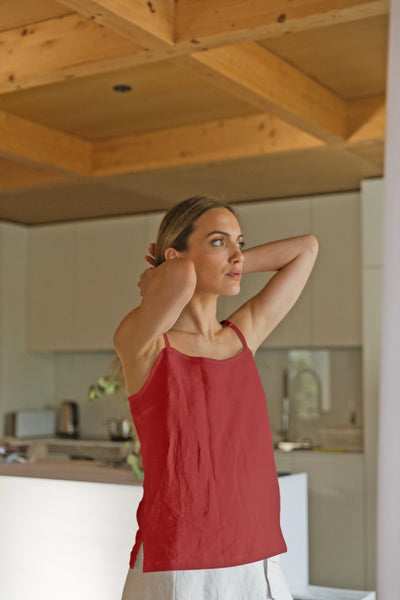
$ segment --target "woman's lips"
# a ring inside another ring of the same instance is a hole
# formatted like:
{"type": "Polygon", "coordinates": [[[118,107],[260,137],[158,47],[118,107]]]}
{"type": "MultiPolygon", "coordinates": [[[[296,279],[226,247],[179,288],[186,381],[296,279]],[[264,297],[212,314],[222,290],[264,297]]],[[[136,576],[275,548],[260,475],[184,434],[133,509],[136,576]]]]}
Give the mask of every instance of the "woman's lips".
{"type": "Polygon", "coordinates": [[[229,273],[226,275],[236,280],[240,280],[241,278],[241,273],[237,273],[233,272],[235,273],[229,273]]]}

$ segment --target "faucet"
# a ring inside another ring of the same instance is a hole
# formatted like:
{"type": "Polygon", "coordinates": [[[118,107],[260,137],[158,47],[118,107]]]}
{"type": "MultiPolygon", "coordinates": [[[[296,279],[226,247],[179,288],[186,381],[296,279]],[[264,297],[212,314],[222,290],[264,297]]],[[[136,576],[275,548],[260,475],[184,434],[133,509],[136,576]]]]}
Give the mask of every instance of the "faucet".
{"type": "Polygon", "coordinates": [[[296,374],[293,381],[295,383],[299,376],[305,373],[309,373],[309,374],[315,382],[317,388],[315,397],[316,405],[313,410],[314,414],[310,417],[309,415],[308,418],[318,417],[321,413],[322,399],[322,383],[320,378],[317,372],[313,369],[308,367],[304,367],[299,370],[296,374]]]}
{"type": "MultiPolygon", "coordinates": [[[[283,441],[282,447],[285,443],[289,442],[289,431],[291,410],[291,406],[289,394],[289,369],[285,368],[283,372],[283,393],[281,411],[281,429],[279,433],[282,437],[281,442],[278,443],[278,448],[283,441]]],[[[315,370],[305,367],[297,371],[293,381],[295,382],[300,375],[306,372],[310,373],[315,380],[317,385],[317,396],[318,410],[320,413],[321,405],[322,385],[319,377],[315,370]]],[[[296,446],[312,447],[313,443],[309,440],[304,440],[304,444],[299,442],[296,446]]]]}

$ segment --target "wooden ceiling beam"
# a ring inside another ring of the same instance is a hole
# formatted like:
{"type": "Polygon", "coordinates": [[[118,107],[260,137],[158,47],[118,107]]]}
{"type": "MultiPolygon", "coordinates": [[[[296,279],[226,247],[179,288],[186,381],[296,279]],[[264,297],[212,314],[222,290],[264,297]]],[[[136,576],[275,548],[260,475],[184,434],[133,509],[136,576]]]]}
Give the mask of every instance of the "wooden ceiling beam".
{"type": "Polygon", "coordinates": [[[349,134],[343,149],[347,152],[361,157],[366,160],[371,164],[383,169],[384,161],[384,149],[386,133],[386,105],[384,97],[374,97],[374,98],[352,101],[348,103],[348,116],[349,134]]]}
{"type": "Polygon", "coordinates": [[[91,169],[92,144],[75,136],[61,132],[10,114],[0,110],[0,156],[7,159],[45,168],[59,172],[76,174],[85,176],[90,175],[91,169]]]}
{"type": "Polygon", "coordinates": [[[324,142],[268,114],[232,119],[131,136],[95,143],[93,153],[93,175],[98,176],[140,172],[186,165],[228,160],[236,158],[251,157],[323,146],[324,142]]]}
{"type": "MultiPolygon", "coordinates": [[[[122,173],[130,173],[190,164],[194,164],[293,151],[313,147],[322,147],[326,143],[270,114],[260,114],[248,117],[230,119],[131,136],[94,143],[90,143],[79,138],[0,111],[0,157],[48,170],[49,174],[43,173],[44,182],[52,178],[51,172],[72,174],[76,176],[92,177],[122,173]]],[[[344,147],[347,151],[361,154],[371,145],[382,144],[385,138],[385,102],[383,97],[348,103],[348,116],[352,127],[346,140],[331,145],[344,147]],[[361,118],[356,119],[356,111],[361,109],[361,118]],[[358,127],[353,129],[357,121],[358,127]]],[[[33,169],[29,175],[33,185],[37,177],[42,178],[33,169]]],[[[9,182],[12,188],[14,183],[9,182]]]]}
{"type": "Polygon", "coordinates": [[[348,130],[347,145],[354,145],[384,140],[386,133],[386,102],[385,97],[380,96],[368,99],[352,101],[348,102],[348,130]]]}
{"type": "MultiPolygon", "coordinates": [[[[113,139],[95,143],[93,147],[93,176],[112,175],[147,171],[192,164],[211,163],[238,158],[252,157],[326,146],[324,141],[268,113],[246,117],[229,119],[190,126],[113,139]]],[[[362,101],[348,102],[345,107],[348,132],[347,139],[329,143],[332,146],[339,147],[358,155],[371,146],[383,144],[385,139],[385,98],[381,96],[362,101]]]]}
{"type": "Polygon", "coordinates": [[[285,0],[201,0],[179,0],[176,5],[175,18],[176,43],[183,43],[189,40],[194,40],[201,45],[205,44],[209,46],[224,45],[271,38],[366,18],[389,13],[390,0],[341,0],[334,2],[321,2],[321,0],[310,0],[306,2],[285,0]]]}
{"type": "Polygon", "coordinates": [[[175,5],[174,0],[151,0],[144,2],[117,0],[57,0],[62,4],[100,25],[135,42],[141,46],[161,50],[167,49],[174,44],[174,19],[175,5]]]}
{"type": "Polygon", "coordinates": [[[212,48],[280,36],[290,32],[301,31],[385,13],[389,10],[389,0],[341,0],[335,3],[336,9],[329,8],[329,3],[313,0],[289,3],[286,12],[282,8],[282,0],[205,0],[201,2],[189,0],[151,0],[147,2],[128,2],[124,0],[63,0],[64,4],[77,10],[80,14],[70,14],[24,27],[0,33],[0,94],[61,81],[129,68],[138,65],[165,60],[212,48]],[[178,33],[175,37],[175,43],[171,42],[173,23],[173,10],[175,10],[175,23],[178,33]],[[190,32],[192,27],[201,29],[202,33],[194,37],[190,32]],[[179,34],[182,27],[185,33],[179,34]]]}
{"type": "Polygon", "coordinates": [[[130,65],[140,50],[139,46],[76,14],[73,14],[0,33],[0,94],[85,76],[120,68],[125,64],[130,65]]]}
{"type": "Polygon", "coordinates": [[[347,130],[346,111],[346,102],[304,73],[257,43],[248,43],[215,49],[173,59],[175,63],[199,74],[212,84],[237,97],[264,112],[269,112],[299,128],[328,142],[336,142],[345,139],[347,130]]]}

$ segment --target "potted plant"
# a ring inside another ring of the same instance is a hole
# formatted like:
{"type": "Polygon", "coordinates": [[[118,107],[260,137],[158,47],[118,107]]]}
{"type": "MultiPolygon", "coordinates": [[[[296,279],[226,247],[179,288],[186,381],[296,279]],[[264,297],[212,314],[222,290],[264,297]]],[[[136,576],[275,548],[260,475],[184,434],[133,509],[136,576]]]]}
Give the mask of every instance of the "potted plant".
{"type": "MultiPolygon", "coordinates": [[[[123,453],[126,462],[131,468],[136,478],[143,481],[144,477],[143,463],[141,453],[141,447],[140,442],[135,425],[129,410],[127,416],[123,421],[128,421],[130,426],[131,439],[127,440],[123,446],[123,453]]],[[[89,386],[88,397],[89,401],[91,402],[99,398],[103,398],[109,396],[123,396],[126,401],[127,397],[126,390],[120,377],[111,374],[100,377],[96,383],[89,386]]],[[[111,427],[115,425],[114,421],[122,421],[122,419],[115,419],[109,418],[107,422],[109,426],[109,434],[112,430],[111,427]]],[[[118,439],[110,434],[111,439],[118,439]]]]}

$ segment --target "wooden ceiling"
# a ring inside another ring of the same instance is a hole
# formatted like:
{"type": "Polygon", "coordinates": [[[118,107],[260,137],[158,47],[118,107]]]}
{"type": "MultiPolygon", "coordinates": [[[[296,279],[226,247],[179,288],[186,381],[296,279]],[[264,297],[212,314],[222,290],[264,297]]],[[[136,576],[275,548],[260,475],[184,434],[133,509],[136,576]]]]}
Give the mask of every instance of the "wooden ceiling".
{"type": "Polygon", "coordinates": [[[0,7],[0,219],[28,225],[163,210],[191,194],[218,194],[233,202],[272,199],[359,189],[362,179],[383,175],[384,161],[386,69],[388,37],[389,0],[161,0],[2,0],[0,7]],[[130,91],[116,92],[114,86],[130,86],[130,91]]]}

